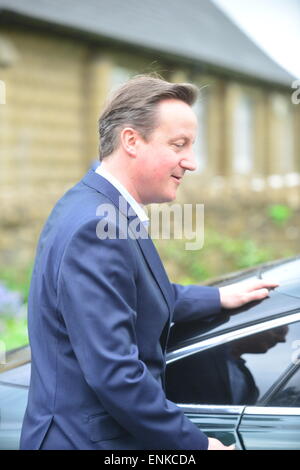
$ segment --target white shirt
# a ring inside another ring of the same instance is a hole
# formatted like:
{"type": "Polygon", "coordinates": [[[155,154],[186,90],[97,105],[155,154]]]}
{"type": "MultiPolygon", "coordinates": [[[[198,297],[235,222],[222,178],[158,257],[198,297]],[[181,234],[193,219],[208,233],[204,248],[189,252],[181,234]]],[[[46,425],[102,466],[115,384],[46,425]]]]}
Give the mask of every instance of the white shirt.
{"type": "Polygon", "coordinates": [[[103,177],[107,180],[118,190],[134,211],[144,226],[147,227],[149,223],[149,219],[145,211],[141,205],[135,200],[127,190],[120,182],[118,179],[117,179],[100,164],[95,171],[98,174],[103,177]]]}

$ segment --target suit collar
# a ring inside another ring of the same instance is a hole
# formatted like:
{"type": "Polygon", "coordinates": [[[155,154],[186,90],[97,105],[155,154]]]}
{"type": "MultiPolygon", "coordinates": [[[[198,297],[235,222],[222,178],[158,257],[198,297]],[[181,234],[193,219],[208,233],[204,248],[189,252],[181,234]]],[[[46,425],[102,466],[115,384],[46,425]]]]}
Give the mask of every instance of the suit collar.
{"type": "Polygon", "coordinates": [[[126,187],[112,174],[107,170],[105,168],[103,164],[99,165],[95,172],[96,173],[103,177],[111,183],[122,195],[130,205],[135,213],[137,214],[139,218],[143,223],[149,220],[146,213],[144,209],[134,198],[128,191],[126,187]]]}
{"type": "Polygon", "coordinates": [[[129,209],[129,205],[127,201],[123,197],[119,191],[106,179],[92,170],[89,170],[87,174],[82,178],[81,182],[86,185],[94,189],[98,192],[104,195],[117,207],[120,212],[128,218],[128,214],[130,213],[129,209]]]}

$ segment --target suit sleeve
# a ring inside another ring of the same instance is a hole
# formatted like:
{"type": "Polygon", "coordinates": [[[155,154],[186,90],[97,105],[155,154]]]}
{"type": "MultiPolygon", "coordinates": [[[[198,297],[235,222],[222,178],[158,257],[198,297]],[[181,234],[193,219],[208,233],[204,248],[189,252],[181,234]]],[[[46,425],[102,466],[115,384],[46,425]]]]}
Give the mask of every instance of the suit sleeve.
{"type": "Polygon", "coordinates": [[[135,257],[129,240],[111,239],[99,240],[96,235],[96,222],[92,221],[80,228],[72,238],[63,257],[58,278],[58,308],[64,318],[72,346],[86,381],[96,394],[105,410],[124,428],[139,440],[145,443],[146,448],[157,449],[208,449],[208,439],[184,414],[176,405],[167,399],[160,385],[151,375],[144,362],[140,360],[135,328],[137,319],[136,302],[137,298],[135,257]]]}
{"type": "Polygon", "coordinates": [[[174,323],[175,322],[195,320],[203,318],[212,319],[221,312],[220,294],[219,289],[215,287],[191,285],[187,286],[178,285],[173,283],[173,287],[175,295],[175,306],[173,318],[174,323]]]}

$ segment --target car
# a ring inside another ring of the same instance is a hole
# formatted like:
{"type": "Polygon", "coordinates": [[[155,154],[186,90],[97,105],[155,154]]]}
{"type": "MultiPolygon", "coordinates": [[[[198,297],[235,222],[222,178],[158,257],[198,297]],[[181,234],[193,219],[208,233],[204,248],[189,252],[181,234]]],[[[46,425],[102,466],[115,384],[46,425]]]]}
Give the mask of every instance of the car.
{"type": "MultiPolygon", "coordinates": [[[[226,446],[235,443],[237,450],[300,450],[300,255],[292,258],[265,264],[211,281],[208,285],[221,286],[252,279],[265,279],[278,281],[280,285],[269,292],[269,297],[264,300],[250,303],[241,308],[228,311],[224,310],[217,317],[172,324],[169,336],[166,360],[166,393],[203,432],[222,441],[226,446]]],[[[26,405],[30,375],[30,347],[26,346],[8,353],[0,377],[0,401],[1,405],[0,432],[0,449],[18,449],[22,421],[26,405]]]]}

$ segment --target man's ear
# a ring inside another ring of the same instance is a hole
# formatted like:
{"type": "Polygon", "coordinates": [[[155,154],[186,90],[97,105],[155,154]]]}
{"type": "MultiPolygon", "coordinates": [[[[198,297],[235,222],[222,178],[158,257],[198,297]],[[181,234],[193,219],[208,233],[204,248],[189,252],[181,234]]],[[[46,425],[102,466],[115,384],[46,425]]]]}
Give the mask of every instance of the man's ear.
{"type": "Polygon", "coordinates": [[[121,144],[123,148],[129,156],[135,158],[137,154],[137,142],[139,138],[139,136],[138,132],[134,129],[130,127],[126,127],[121,131],[120,136],[120,144],[121,144]]]}

